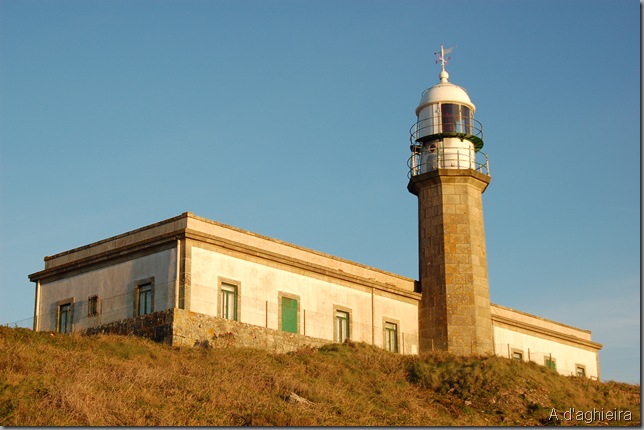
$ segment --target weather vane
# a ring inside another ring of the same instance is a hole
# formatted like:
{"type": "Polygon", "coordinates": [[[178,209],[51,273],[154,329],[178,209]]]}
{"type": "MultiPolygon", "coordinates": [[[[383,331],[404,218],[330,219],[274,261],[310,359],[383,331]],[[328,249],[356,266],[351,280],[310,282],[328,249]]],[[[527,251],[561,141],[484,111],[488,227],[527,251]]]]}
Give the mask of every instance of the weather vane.
{"type": "Polygon", "coordinates": [[[442,70],[445,71],[445,65],[447,65],[449,60],[451,60],[451,56],[445,58],[445,55],[451,53],[456,46],[451,47],[447,49],[444,49],[442,44],[440,54],[438,52],[434,52],[434,55],[437,55],[436,63],[441,63],[442,70]]]}

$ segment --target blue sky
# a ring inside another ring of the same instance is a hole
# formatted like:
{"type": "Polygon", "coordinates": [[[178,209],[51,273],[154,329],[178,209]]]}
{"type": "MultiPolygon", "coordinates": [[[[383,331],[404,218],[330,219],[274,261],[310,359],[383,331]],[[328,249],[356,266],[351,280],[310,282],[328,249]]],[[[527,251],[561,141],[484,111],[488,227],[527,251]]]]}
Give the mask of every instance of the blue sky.
{"type": "Polygon", "coordinates": [[[34,288],[26,275],[44,269],[44,257],[187,212],[417,279],[417,199],[407,191],[408,132],[422,91],[438,82],[439,67],[433,54],[441,45],[456,46],[449,64],[450,81],[466,88],[477,108],[476,117],[483,125],[492,181],[484,196],[491,301],[593,331],[593,339],[605,345],[600,354],[602,378],[638,383],[640,373],[640,2],[621,0],[468,1],[332,0],[269,1],[126,0],[1,0],[0,13],[0,323],[31,324],[34,288]]]}

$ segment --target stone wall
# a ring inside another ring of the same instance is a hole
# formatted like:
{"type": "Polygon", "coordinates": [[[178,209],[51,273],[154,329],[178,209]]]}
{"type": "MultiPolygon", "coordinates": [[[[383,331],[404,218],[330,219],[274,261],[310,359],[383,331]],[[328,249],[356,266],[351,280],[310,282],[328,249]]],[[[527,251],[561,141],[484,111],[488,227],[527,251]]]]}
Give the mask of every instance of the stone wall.
{"type": "Polygon", "coordinates": [[[292,351],[305,347],[318,347],[332,342],[328,340],[320,339],[276,330],[211,316],[179,309],[174,309],[174,326],[172,336],[172,345],[179,345],[213,347],[247,347],[267,350],[280,353],[292,351]]]}
{"type": "Polygon", "coordinates": [[[126,319],[83,330],[83,333],[88,335],[97,334],[106,334],[133,335],[148,338],[157,342],[172,343],[172,325],[174,317],[173,309],[168,310],[161,311],[138,317],[126,319]]]}
{"type": "Polygon", "coordinates": [[[84,330],[84,334],[113,334],[141,336],[159,342],[180,346],[195,346],[219,348],[224,347],[245,347],[268,350],[274,352],[283,353],[296,350],[305,347],[318,347],[332,342],[327,340],[310,337],[292,333],[284,332],[179,309],[169,309],[139,317],[127,319],[84,330]]]}

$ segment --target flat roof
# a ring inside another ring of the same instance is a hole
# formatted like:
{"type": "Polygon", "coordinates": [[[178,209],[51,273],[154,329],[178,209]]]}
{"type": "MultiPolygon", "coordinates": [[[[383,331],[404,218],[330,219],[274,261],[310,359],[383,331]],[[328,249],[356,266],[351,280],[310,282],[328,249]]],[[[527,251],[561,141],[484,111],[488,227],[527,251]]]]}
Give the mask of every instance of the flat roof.
{"type": "Polygon", "coordinates": [[[320,265],[333,265],[335,269],[366,278],[378,279],[380,282],[391,283],[402,290],[413,291],[414,279],[297,245],[198,216],[190,212],[185,212],[180,215],[111,237],[45,257],[45,270],[29,274],[29,279],[34,282],[50,273],[64,271],[66,267],[73,268],[90,265],[98,259],[104,260],[115,254],[120,254],[136,248],[140,249],[164,242],[169,242],[183,238],[190,234],[198,240],[199,236],[220,238],[231,243],[238,243],[246,247],[264,250],[278,254],[282,254],[306,262],[314,262],[320,265]]]}

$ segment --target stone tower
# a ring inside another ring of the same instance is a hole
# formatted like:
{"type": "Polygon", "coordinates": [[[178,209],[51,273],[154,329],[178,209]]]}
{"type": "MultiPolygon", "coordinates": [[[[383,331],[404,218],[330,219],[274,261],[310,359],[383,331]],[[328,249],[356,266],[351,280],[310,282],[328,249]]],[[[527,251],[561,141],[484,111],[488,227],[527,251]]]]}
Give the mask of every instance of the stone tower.
{"type": "Polygon", "coordinates": [[[422,298],[419,310],[419,338],[421,351],[437,349],[463,355],[494,354],[493,332],[491,318],[482,201],[482,195],[490,181],[487,156],[479,150],[483,147],[482,125],[474,119],[475,107],[464,89],[449,82],[445,66],[444,52],[442,47],[439,60],[442,64],[439,83],[424,91],[416,111],[417,119],[410,132],[411,152],[408,190],[418,198],[419,246],[419,273],[422,298]]]}

